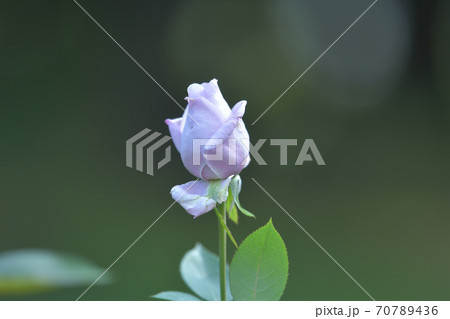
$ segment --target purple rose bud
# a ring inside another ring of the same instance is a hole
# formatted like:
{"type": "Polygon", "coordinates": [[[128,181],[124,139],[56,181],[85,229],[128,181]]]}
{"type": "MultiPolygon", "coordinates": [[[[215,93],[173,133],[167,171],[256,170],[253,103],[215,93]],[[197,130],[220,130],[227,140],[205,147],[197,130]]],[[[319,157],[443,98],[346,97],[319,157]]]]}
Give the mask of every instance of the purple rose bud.
{"type": "Polygon", "coordinates": [[[176,148],[180,152],[183,163],[190,173],[203,180],[189,182],[172,188],[171,195],[190,214],[197,217],[213,209],[217,203],[222,203],[227,199],[229,187],[232,177],[240,173],[249,163],[249,135],[242,120],[245,110],[246,101],[240,101],[231,110],[223,97],[217,84],[217,80],[213,79],[209,83],[193,84],[188,87],[188,104],[182,117],[172,120],[167,118],[166,123],[169,127],[170,133],[176,148]]]}
{"type": "Polygon", "coordinates": [[[184,165],[191,174],[204,180],[226,179],[230,176],[239,174],[250,162],[249,151],[249,136],[242,119],[247,101],[240,101],[231,110],[223,97],[217,84],[217,80],[213,79],[209,83],[193,84],[188,87],[188,104],[182,117],[172,120],[166,119],[175,146],[180,153],[184,165]]]}

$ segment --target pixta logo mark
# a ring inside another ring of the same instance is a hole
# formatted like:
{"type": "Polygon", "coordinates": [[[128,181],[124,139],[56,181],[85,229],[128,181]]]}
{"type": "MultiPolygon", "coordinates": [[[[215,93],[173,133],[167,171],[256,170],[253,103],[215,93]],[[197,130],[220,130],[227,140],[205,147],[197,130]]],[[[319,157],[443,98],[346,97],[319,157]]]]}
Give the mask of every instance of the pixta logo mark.
{"type": "MultiPolygon", "coordinates": [[[[154,157],[155,151],[171,140],[171,137],[163,135],[161,138],[159,138],[162,134],[158,132],[153,132],[149,129],[146,128],[126,141],[126,166],[131,168],[135,165],[135,169],[144,173],[144,163],[146,163],[146,174],[153,176],[154,172],[155,161],[154,157]]],[[[169,144],[165,149],[163,158],[157,162],[157,169],[161,168],[171,160],[171,147],[169,144]]]]}

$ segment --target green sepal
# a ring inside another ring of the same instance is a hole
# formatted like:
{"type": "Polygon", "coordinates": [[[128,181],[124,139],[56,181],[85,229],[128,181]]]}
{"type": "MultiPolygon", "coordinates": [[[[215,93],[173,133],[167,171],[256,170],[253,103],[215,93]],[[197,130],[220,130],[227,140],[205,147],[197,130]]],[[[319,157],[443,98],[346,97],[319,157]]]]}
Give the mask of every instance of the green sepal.
{"type": "Polygon", "coordinates": [[[249,217],[256,218],[256,216],[247,210],[243,208],[239,201],[239,197],[238,197],[242,187],[242,181],[239,175],[237,175],[232,178],[230,185],[231,191],[233,198],[234,201],[240,212],[249,217]]]}
{"type": "Polygon", "coordinates": [[[236,224],[238,224],[239,217],[238,216],[238,212],[235,204],[234,203],[233,197],[231,193],[231,188],[229,188],[229,194],[227,198],[226,205],[226,209],[228,214],[228,218],[236,224]]]}
{"type": "Polygon", "coordinates": [[[212,180],[207,182],[209,182],[209,184],[207,192],[207,197],[208,197],[212,199],[218,203],[222,203],[223,202],[227,199],[228,193],[228,187],[223,187],[225,181],[227,180],[212,180]]]}

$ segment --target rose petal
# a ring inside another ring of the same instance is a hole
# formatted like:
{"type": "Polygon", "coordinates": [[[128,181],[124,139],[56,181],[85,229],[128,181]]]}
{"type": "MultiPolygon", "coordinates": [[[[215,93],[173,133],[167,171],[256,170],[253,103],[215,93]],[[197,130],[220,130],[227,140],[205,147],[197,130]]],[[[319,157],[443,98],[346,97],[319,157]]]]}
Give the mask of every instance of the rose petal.
{"type": "Polygon", "coordinates": [[[219,110],[225,113],[225,115],[228,115],[230,109],[221,92],[219,88],[217,79],[212,79],[209,83],[205,82],[206,83],[199,84],[195,83],[190,85],[187,90],[188,94],[187,101],[195,101],[200,98],[204,98],[214,105],[219,108],[219,110]]]}
{"type": "Polygon", "coordinates": [[[197,129],[197,134],[194,138],[199,138],[210,137],[211,135],[227,118],[230,115],[231,111],[218,86],[216,78],[207,83],[197,84],[198,83],[191,84],[188,88],[188,96],[186,99],[190,107],[189,114],[191,116],[186,119],[191,129],[197,129]],[[206,135],[205,129],[208,131],[212,130],[210,134],[206,135]],[[195,127],[201,125],[201,130],[195,127]]]}
{"type": "Polygon", "coordinates": [[[201,172],[201,177],[206,180],[214,178],[225,178],[231,175],[239,174],[240,171],[248,165],[250,161],[249,152],[249,138],[248,133],[241,118],[245,112],[246,101],[241,101],[234,106],[229,118],[225,122],[213,135],[203,149],[203,156],[207,156],[207,154],[215,154],[217,146],[217,142],[221,140],[223,151],[223,158],[220,160],[210,160],[206,159],[205,164],[201,172]]]}
{"type": "Polygon", "coordinates": [[[175,146],[180,153],[181,153],[181,138],[184,127],[186,122],[186,118],[188,115],[189,109],[188,111],[188,106],[187,106],[184,111],[183,115],[181,118],[171,119],[166,119],[165,122],[168,126],[169,127],[169,131],[173,140],[175,146]]]}
{"type": "Polygon", "coordinates": [[[245,112],[245,109],[247,102],[246,100],[243,100],[239,102],[235,104],[235,105],[232,109],[232,115],[230,116],[238,117],[242,118],[245,112]]]}
{"type": "Polygon", "coordinates": [[[199,181],[193,181],[180,185],[174,186],[171,191],[172,197],[191,215],[195,218],[210,211],[215,207],[217,203],[221,203],[226,200],[228,193],[228,188],[232,178],[232,175],[229,178],[221,180],[207,181],[197,180],[199,181]]]}
{"type": "Polygon", "coordinates": [[[176,148],[180,153],[181,149],[181,140],[183,119],[181,118],[177,118],[175,119],[166,119],[165,122],[168,125],[170,134],[173,140],[174,144],[176,148]]]}

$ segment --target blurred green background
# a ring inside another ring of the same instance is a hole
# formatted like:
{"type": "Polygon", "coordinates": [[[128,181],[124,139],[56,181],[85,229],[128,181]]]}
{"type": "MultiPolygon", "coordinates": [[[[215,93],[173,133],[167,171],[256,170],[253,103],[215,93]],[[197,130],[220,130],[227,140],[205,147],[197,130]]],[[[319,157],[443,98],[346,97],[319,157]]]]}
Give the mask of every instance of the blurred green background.
{"type": "MultiPolygon", "coordinates": [[[[446,1],[379,1],[275,106],[254,125],[250,125],[373,1],[348,0],[258,1],[120,1],[98,2],[83,0],[78,1],[168,91],[182,104],[188,84],[217,78],[224,96],[231,106],[243,99],[249,101],[244,119],[253,142],[261,138],[314,138],[327,166],[319,166],[314,163],[293,166],[301,146],[289,148],[288,166],[279,166],[279,149],[266,144],[260,152],[269,165],[257,166],[254,160],[241,174],[244,183],[240,201],[258,217],[256,221],[241,217],[240,226],[229,226],[239,242],[252,231],[265,224],[271,216],[289,251],[290,274],[283,300],[368,300],[367,296],[260,190],[251,177],[269,191],[376,300],[450,300],[450,167],[450,3],[446,1]]],[[[174,150],[172,161],[152,177],[125,166],[125,141],[145,127],[168,134],[164,119],[179,117],[182,111],[72,1],[47,2],[4,2],[0,17],[1,88],[0,103],[1,174],[0,185],[0,250],[5,251],[22,248],[47,248],[81,255],[106,268],[171,204],[170,187],[193,180],[174,150]]],[[[217,251],[217,219],[212,212],[195,220],[176,204],[111,270],[116,281],[111,285],[94,286],[82,300],[149,300],[150,295],[163,290],[188,291],[177,270],[183,254],[199,241],[212,251],[217,251]]],[[[76,300],[86,286],[35,294],[6,296],[1,299],[44,300],[76,300]]]]}

